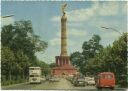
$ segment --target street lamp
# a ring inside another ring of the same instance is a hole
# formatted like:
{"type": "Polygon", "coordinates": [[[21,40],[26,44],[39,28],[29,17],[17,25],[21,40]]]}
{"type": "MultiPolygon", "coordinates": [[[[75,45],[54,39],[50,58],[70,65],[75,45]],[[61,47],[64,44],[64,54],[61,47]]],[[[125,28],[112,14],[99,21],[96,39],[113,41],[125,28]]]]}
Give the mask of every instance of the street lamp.
{"type": "Polygon", "coordinates": [[[122,35],[121,32],[120,32],[114,28],[108,27],[101,26],[103,27],[100,28],[106,29],[110,29],[114,31],[120,33],[118,34],[122,35]]]}
{"type": "Polygon", "coordinates": [[[6,18],[14,16],[15,15],[5,15],[7,16],[2,16],[2,18],[6,18]]]}
{"type": "MultiPolygon", "coordinates": [[[[10,81],[12,78],[12,74],[11,76],[12,70],[11,72],[12,67],[12,63],[10,62],[9,61],[10,67],[9,74],[10,76],[9,77],[10,81]]],[[[15,15],[8,15],[4,16],[1,16],[1,18],[6,18],[14,16],[15,15]]],[[[1,53],[1,48],[0,51],[1,53]]]]}

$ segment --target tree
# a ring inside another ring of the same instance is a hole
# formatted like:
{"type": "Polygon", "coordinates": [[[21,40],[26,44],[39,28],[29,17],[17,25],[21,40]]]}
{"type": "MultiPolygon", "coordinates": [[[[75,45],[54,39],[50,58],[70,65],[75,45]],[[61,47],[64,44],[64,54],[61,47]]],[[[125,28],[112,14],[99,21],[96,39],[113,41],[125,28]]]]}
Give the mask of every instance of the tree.
{"type": "MultiPolygon", "coordinates": [[[[28,73],[29,65],[30,67],[29,58],[22,52],[24,51],[19,50],[15,56],[16,60],[16,62],[18,65],[17,69],[14,71],[16,71],[21,74],[22,78],[25,79],[29,74],[28,73]]],[[[15,75],[16,75],[16,74],[15,73],[15,75]]]]}
{"type": "Polygon", "coordinates": [[[89,59],[87,58],[93,58],[98,52],[99,54],[99,52],[103,47],[104,46],[100,45],[100,41],[101,39],[99,35],[93,35],[91,39],[89,41],[85,41],[82,46],[83,52],[82,53],[85,57],[85,58],[89,59]]]}
{"type": "Polygon", "coordinates": [[[14,61],[15,59],[13,51],[9,50],[11,49],[7,47],[3,47],[2,45],[1,56],[2,56],[1,59],[1,69],[2,75],[1,73],[2,77],[2,80],[5,79],[12,80],[12,72],[14,69],[13,70],[13,65],[15,65],[14,61]],[[4,77],[5,77],[6,78],[4,78],[4,77]]]}
{"type": "Polygon", "coordinates": [[[81,73],[84,73],[85,72],[84,67],[85,63],[86,65],[83,55],[79,52],[75,52],[71,54],[70,59],[73,65],[78,68],[81,73]]]}
{"type": "MultiPolygon", "coordinates": [[[[79,68],[80,72],[85,75],[86,75],[86,73],[90,72],[91,68],[90,70],[89,66],[90,68],[89,64],[92,64],[92,59],[93,59],[95,55],[99,53],[99,51],[103,49],[103,47],[104,46],[100,45],[100,41],[101,39],[99,35],[93,35],[91,39],[89,41],[85,41],[82,46],[83,51],[81,52],[83,53],[77,52],[75,52],[71,54],[71,60],[72,64],[79,68]]],[[[95,73],[93,71],[90,73],[95,73]]]]}
{"type": "Polygon", "coordinates": [[[100,45],[100,37],[98,35],[94,35],[89,41],[86,41],[84,42],[82,47],[83,51],[82,53],[78,52],[73,52],[75,53],[71,54],[71,60],[73,64],[77,65],[81,69],[85,71],[80,71],[84,74],[88,73],[88,71],[91,75],[95,75],[100,72],[113,72],[115,74],[116,78],[116,83],[123,87],[126,87],[127,83],[127,52],[127,37],[128,33],[123,33],[119,38],[119,39],[114,41],[113,44],[108,46],[104,48],[102,47],[104,46],[100,45]],[[80,61],[84,66],[82,68],[79,64],[80,61]],[[84,55],[81,57],[84,57],[84,61],[83,59],[81,59],[80,55],[84,55]],[[79,60],[80,59],[82,60],[79,60]],[[83,73],[84,72],[86,73],[83,73]]]}
{"type": "Polygon", "coordinates": [[[56,67],[56,63],[51,63],[49,64],[50,68],[52,68],[56,67]]]}
{"type": "Polygon", "coordinates": [[[37,64],[40,68],[41,66],[42,71],[42,75],[46,75],[45,76],[50,74],[51,72],[51,70],[50,65],[42,61],[38,61],[40,60],[36,61],[39,62],[37,64]]]}
{"type": "Polygon", "coordinates": [[[97,71],[96,69],[95,72],[113,72],[115,74],[117,83],[118,84],[121,86],[126,87],[127,79],[126,80],[127,74],[127,33],[123,33],[121,37],[119,37],[119,39],[113,42],[113,44],[111,47],[110,45],[105,48],[98,53],[94,58],[93,63],[91,64],[92,66],[89,67],[89,69],[94,69],[94,66],[93,65],[97,65],[96,66],[97,71]]]}
{"type": "Polygon", "coordinates": [[[117,81],[121,86],[125,86],[126,88],[127,80],[127,39],[128,33],[123,33],[121,37],[116,41],[113,42],[113,46],[111,50],[111,53],[113,58],[114,64],[115,62],[116,76],[118,81],[117,81]]]}
{"type": "Polygon", "coordinates": [[[17,21],[12,25],[13,24],[7,25],[2,27],[1,36],[1,40],[2,48],[1,52],[2,52],[1,58],[2,66],[2,79],[4,75],[6,77],[5,80],[8,80],[10,76],[10,81],[13,77],[13,79],[18,80],[18,78],[26,79],[26,78],[28,75],[28,67],[31,66],[39,66],[38,61],[36,60],[38,60],[35,54],[37,52],[44,52],[48,45],[46,41],[41,40],[39,36],[34,34],[31,21],[30,20],[24,21],[26,20],[20,20],[22,21],[17,21]]]}
{"type": "Polygon", "coordinates": [[[27,20],[29,21],[25,21],[21,20],[23,21],[17,21],[13,24],[15,25],[11,25],[3,26],[2,29],[2,37],[1,41],[3,46],[8,46],[12,51],[13,49],[15,55],[18,50],[22,50],[25,55],[29,57],[28,58],[32,61],[36,60],[35,53],[37,52],[44,51],[47,47],[48,43],[47,45],[47,42],[41,40],[40,37],[34,34],[32,26],[31,21],[27,20]]]}

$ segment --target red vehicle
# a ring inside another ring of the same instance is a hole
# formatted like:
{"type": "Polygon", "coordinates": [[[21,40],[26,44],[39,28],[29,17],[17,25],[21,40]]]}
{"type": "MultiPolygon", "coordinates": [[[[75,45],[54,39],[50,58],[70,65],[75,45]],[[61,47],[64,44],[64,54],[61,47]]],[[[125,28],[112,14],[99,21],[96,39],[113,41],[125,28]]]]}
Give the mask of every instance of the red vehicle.
{"type": "Polygon", "coordinates": [[[115,85],[115,78],[114,73],[108,72],[102,72],[104,73],[99,73],[97,79],[96,80],[96,84],[97,88],[101,89],[102,88],[109,88],[114,89],[115,85]]]}

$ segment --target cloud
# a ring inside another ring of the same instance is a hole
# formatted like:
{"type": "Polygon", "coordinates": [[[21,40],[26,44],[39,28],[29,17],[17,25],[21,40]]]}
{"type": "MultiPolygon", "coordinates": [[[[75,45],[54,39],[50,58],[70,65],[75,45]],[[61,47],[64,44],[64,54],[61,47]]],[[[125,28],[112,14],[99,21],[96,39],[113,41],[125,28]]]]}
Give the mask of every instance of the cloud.
{"type": "MultiPolygon", "coordinates": [[[[68,36],[67,40],[67,44],[70,46],[76,45],[77,42],[72,40],[71,37],[73,37],[73,36],[78,38],[79,36],[79,38],[87,35],[86,31],[78,29],[69,28],[69,30],[67,32],[67,36],[68,36]],[[69,39],[69,37],[70,37],[70,38],[69,39]]],[[[56,33],[56,37],[52,39],[49,41],[51,46],[61,45],[61,31],[59,31],[56,33]]]]}
{"type": "Polygon", "coordinates": [[[98,11],[99,15],[104,16],[109,16],[118,14],[119,8],[119,4],[116,2],[107,2],[103,3],[103,4],[99,6],[98,11]]]}
{"type": "Polygon", "coordinates": [[[115,39],[119,37],[121,35],[119,33],[112,31],[113,32],[109,31],[106,32],[104,31],[105,32],[101,35],[103,39],[115,39]]]}
{"type": "Polygon", "coordinates": [[[61,39],[59,38],[54,38],[49,41],[50,43],[50,45],[54,46],[62,44],[61,43],[61,39]]]}
{"type": "Polygon", "coordinates": [[[14,23],[14,18],[10,17],[6,18],[1,18],[1,22],[2,26],[12,24],[14,23]]]}
{"type": "Polygon", "coordinates": [[[72,40],[68,39],[67,40],[67,44],[68,46],[72,46],[76,45],[76,42],[72,40]]]}
{"type": "MultiPolygon", "coordinates": [[[[83,8],[70,11],[67,11],[67,15],[69,23],[70,22],[81,22],[86,21],[90,19],[92,19],[92,17],[103,16],[110,16],[117,15],[119,11],[119,3],[117,2],[104,2],[103,4],[99,4],[99,2],[94,2],[90,8],[83,8]]],[[[55,21],[59,22],[57,21],[59,21],[61,17],[59,16],[55,16],[50,20],[55,21]]]]}
{"type": "Polygon", "coordinates": [[[69,29],[68,31],[69,35],[78,37],[82,36],[86,36],[87,32],[86,34],[86,31],[78,29],[69,29]]]}
{"type": "MultiPolygon", "coordinates": [[[[57,37],[55,38],[54,38],[49,41],[51,46],[58,46],[59,45],[60,47],[61,43],[61,38],[57,37]]],[[[70,46],[72,46],[76,44],[74,41],[67,39],[67,44],[70,46]]]]}
{"type": "Polygon", "coordinates": [[[60,16],[54,16],[54,18],[53,16],[51,20],[54,21],[59,22],[61,18],[60,16]]]}
{"type": "Polygon", "coordinates": [[[109,31],[105,32],[105,31],[101,34],[101,38],[102,40],[101,41],[102,45],[106,46],[111,45],[112,45],[112,43],[116,40],[118,40],[119,36],[122,36],[118,33],[113,31],[111,32],[109,31]]]}
{"type": "MultiPolygon", "coordinates": [[[[76,22],[83,21],[87,20],[94,15],[94,13],[98,6],[98,3],[95,2],[95,5],[91,5],[93,6],[90,8],[85,9],[85,8],[78,9],[70,11],[67,12],[68,21],[71,22],[76,22]]],[[[60,20],[60,16],[54,16],[52,19],[52,21],[59,21],[60,20]]]]}
{"type": "Polygon", "coordinates": [[[127,10],[128,12],[127,7],[128,5],[126,1],[126,3],[124,2],[121,6],[121,10],[124,15],[127,15],[127,10]]]}
{"type": "MultiPolygon", "coordinates": [[[[92,32],[98,34],[102,37],[102,39],[105,41],[107,41],[109,42],[103,45],[110,43],[109,41],[113,41],[119,37],[120,35],[116,32],[109,30],[111,31],[108,31],[101,29],[101,26],[105,26],[112,27],[116,29],[120,30],[120,32],[123,32],[122,29],[124,25],[122,15],[124,15],[126,12],[127,5],[124,6],[124,3],[119,2],[115,2],[112,1],[108,2],[93,2],[92,6],[88,8],[82,8],[74,10],[68,11],[67,12],[67,16],[68,20],[67,24],[68,36],[70,39],[71,42],[72,38],[72,36],[74,36],[77,38],[79,37],[81,39],[85,36],[89,36],[88,34],[93,30],[97,30],[92,32]],[[87,29],[86,31],[82,29],[87,29]],[[121,19],[123,21],[120,21],[121,19]],[[118,20],[119,18],[120,20],[118,20]]],[[[60,16],[54,16],[53,18],[52,16],[52,21],[59,23],[57,22],[59,21],[60,23],[60,16]]],[[[60,30],[56,35],[59,37],[60,37],[60,30]]],[[[76,41],[72,41],[75,44],[77,44],[76,41]]]]}

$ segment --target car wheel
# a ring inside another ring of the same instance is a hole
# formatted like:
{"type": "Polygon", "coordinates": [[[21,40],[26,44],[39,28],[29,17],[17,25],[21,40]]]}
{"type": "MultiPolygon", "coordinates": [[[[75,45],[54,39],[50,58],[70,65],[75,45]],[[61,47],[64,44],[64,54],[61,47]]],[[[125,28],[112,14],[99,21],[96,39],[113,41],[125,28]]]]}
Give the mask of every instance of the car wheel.
{"type": "Polygon", "coordinates": [[[103,87],[98,87],[99,90],[103,89],[101,88],[103,87]]]}
{"type": "Polygon", "coordinates": [[[114,90],[114,87],[111,87],[111,90],[114,90]]]}
{"type": "Polygon", "coordinates": [[[74,84],[74,86],[77,86],[77,84],[74,84]]]}

